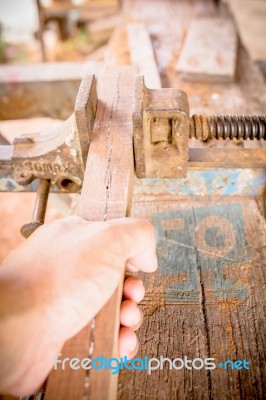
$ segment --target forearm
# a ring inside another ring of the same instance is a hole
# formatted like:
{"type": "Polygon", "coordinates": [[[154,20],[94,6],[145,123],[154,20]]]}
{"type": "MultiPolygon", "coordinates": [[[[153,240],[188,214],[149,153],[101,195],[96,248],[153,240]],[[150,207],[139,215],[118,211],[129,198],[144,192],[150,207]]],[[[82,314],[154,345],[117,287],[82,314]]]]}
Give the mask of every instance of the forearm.
{"type": "MultiPolygon", "coordinates": [[[[89,223],[78,217],[71,216],[40,227],[24,244],[11,253],[0,268],[0,391],[15,395],[25,395],[34,393],[46,378],[53,365],[55,355],[59,353],[65,341],[79,332],[104,305],[116,288],[125,268],[153,272],[157,266],[153,229],[151,224],[146,221],[127,219],[97,223],[89,223]]],[[[137,353],[137,338],[134,331],[141,321],[141,315],[136,303],[143,298],[144,289],[136,277],[134,281],[127,279],[123,294],[127,300],[122,303],[120,319],[122,327],[119,338],[119,352],[131,358],[137,353]]]]}
{"type": "Polygon", "coordinates": [[[0,357],[1,361],[0,366],[0,393],[4,393],[21,394],[15,390],[19,388],[20,382],[22,382],[25,371],[31,368],[31,363],[34,363],[34,359],[38,355],[39,345],[38,347],[39,336],[43,337],[45,328],[43,316],[46,311],[44,304],[41,307],[41,297],[37,296],[38,291],[33,279],[33,275],[23,274],[23,262],[20,262],[20,267],[15,265],[14,259],[11,266],[8,258],[0,267],[0,357]]]}

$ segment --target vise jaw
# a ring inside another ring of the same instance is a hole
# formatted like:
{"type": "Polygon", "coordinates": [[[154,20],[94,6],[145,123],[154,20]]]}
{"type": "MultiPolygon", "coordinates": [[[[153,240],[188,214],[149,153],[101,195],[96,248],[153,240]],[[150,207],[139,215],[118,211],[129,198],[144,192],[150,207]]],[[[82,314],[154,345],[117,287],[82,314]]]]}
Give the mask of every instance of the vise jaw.
{"type": "Polygon", "coordinates": [[[190,127],[189,108],[187,96],[183,91],[176,89],[148,89],[145,85],[143,76],[137,76],[135,86],[135,101],[133,115],[134,143],[134,147],[136,171],[136,175],[140,178],[148,177],[153,178],[168,178],[185,177],[187,172],[189,131],[190,127]]]}
{"type": "MultiPolygon", "coordinates": [[[[217,148],[210,152],[209,148],[189,149],[189,138],[194,138],[202,140],[217,139],[229,140],[266,139],[266,116],[214,116],[194,115],[190,119],[187,95],[183,91],[176,89],[148,89],[145,85],[143,76],[137,76],[135,84],[135,99],[132,117],[134,144],[135,172],[138,178],[179,178],[186,177],[188,167],[193,168],[212,167],[259,168],[265,166],[265,149],[232,148],[227,150],[217,148]]],[[[59,127],[39,134],[22,136],[16,139],[8,151],[8,155],[4,152],[2,158],[0,149],[0,167],[12,175],[19,184],[26,185],[36,179],[42,179],[49,180],[51,184],[56,184],[60,191],[75,192],[81,189],[84,174],[85,166],[95,119],[97,105],[96,82],[94,76],[88,75],[82,81],[76,101],[74,114],[59,127]],[[12,152],[12,162],[9,161],[12,152]]]]}
{"type": "Polygon", "coordinates": [[[76,192],[81,188],[83,179],[87,155],[97,106],[96,81],[93,75],[88,75],[83,78],[76,101],[74,113],[60,126],[43,132],[29,135],[23,135],[15,139],[13,143],[13,151],[12,160],[14,171],[14,178],[19,184],[24,185],[31,183],[34,179],[45,179],[55,183],[61,191],[70,192],[76,192]]]}

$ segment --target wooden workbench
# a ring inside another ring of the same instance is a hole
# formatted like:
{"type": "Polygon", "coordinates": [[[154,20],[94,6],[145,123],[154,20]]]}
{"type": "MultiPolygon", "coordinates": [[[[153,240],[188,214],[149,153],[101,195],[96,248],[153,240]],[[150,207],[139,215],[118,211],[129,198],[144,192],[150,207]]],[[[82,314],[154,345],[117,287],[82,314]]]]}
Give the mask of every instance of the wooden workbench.
{"type": "MultiPolygon", "coordinates": [[[[158,233],[157,253],[159,260],[159,270],[152,276],[143,276],[147,292],[142,304],[144,320],[138,334],[140,342],[139,356],[178,358],[186,356],[190,359],[211,357],[223,365],[212,370],[167,369],[153,371],[150,376],[144,371],[122,371],[119,380],[119,400],[184,399],[263,399],[265,395],[265,258],[266,228],[262,195],[265,189],[265,173],[260,169],[191,171],[185,180],[135,180],[132,216],[147,218],[152,221],[158,233]],[[249,370],[232,370],[231,366],[224,368],[224,361],[246,359],[249,363],[249,370]]],[[[263,77],[251,61],[245,49],[240,44],[237,56],[237,70],[235,82],[230,84],[220,84],[192,83],[183,81],[176,72],[175,67],[190,20],[199,15],[227,15],[228,11],[224,8],[217,10],[211,1],[139,1],[125,0],[123,10],[129,20],[144,22],[151,39],[163,87],[176,87],[188,93],[191,113],[234,114],[253,114],[265,112],[266,89],[263,77]]],[[[116,46],[120,42],[116,62],[124,64],[131,51],[120,27],[120,34],[114,33],[117,42],[111,42],[113,49],[113,63],[116,46]]],[[[197,147],[238,147],[234,143],[213,141],[207,144],[197,143],[197,147]]],[[[264,143],[245,142],[237,145],[247,147],[264,146],[264,143]]]]}
{"type": "MultiPolygon", "coordinates": [[[[142,275],[146,288],[146,295],[141,304],[144,315],[143,323],[138,333],[140,344],[139,357],[189,358],[214,358],[217,366],[214,370],[201,369],[157,370],[148,375],[146,371],[122,371],[119,376],[118,400],[230,399],[263,399],[265,395],[265,260],[266,228],[263,196],[265,189],[265,171],[261,169],[211,168],[189,171],[186,179],[135,179],[132,209],[132,216],[150,219],[155,226],[158,238],[157,251],[160,269],[153,275],[142,275]],[[231,365],[224,366],[225,360],[247,360],[250,369],[233,370],[231,365]]],[[[145,69],[152,71],[152,82],[158,85],[158,74],[163,87],[175,87],[183,90],[189,95],[190,113],[235,114],[260,114],[265,112],[266,94],[265,81],[250,59],[245,49],[240,44],[237,56],[237,69],[235,82],[225,84],[183,81],[176,71],[176,66],[191,19],[205,16],[228,16],[228,10],[222,6],[218,10],[211,0],[124,0],[122,11],[125,23],[114,31],[106,58],[106,64],[134,64],[135,59],[140,73],[145,69]],[[137,28],[139,36],[146,39],[136,46],[128,41],[128,33],[137,28]],[[154,56],[144,63],[143,58],[154,50],[154,56]],[[132,52],[137,50],[143,57],[134,58],[132,52]]],[[[190,147],[217,148],[254,148],[264,146],[264,143],[215,141],[204,143],[191,141],[190,147]]],[[[88,335],[84,335],[82,343],[87,345],[88,335]]],[[[78,343],[72,352],[77,355],[78,343]]]]}

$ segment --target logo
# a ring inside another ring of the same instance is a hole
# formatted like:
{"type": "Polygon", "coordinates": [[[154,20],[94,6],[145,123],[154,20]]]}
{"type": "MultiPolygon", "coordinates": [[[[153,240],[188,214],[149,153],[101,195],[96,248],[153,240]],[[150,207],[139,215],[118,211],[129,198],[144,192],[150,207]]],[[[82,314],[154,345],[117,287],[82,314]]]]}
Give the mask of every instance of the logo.
{"type": "Polygon", "coordinates": [[[161,370],[167,367],[170,370],[180,370],[184,368],[190,370],[199,370],[203,369],[208,370],[212,370],[218,367],[225,370],[230,368],[239,370],[244,369],[249,370],[249,363],[245,360],[238,360],[234,361],[230,360],[226,360],[224,363],[220,362],[216,365],[214,358],[199,358],[189,359],[186,355],[182,358],[176,358],[172,359],[161,356],[158,358],[150,358],[146,356],[143,358],[133,358],[132,360],[128,360],[126,356],[122,358],[111,358],[109,359],[103,356],[92,359],[88,358],[78,359],[80,358],[69,358],[59,359],[63,355],[59,352],[54,359],[54,368],[56,371],[59,367],[63,370],[70,368],[73,370],[77,370],[81,369],[88,370],[92,369],[97,370],[104,370],[111,369],[113,375],[118,374],[121,370],[125,369],[130,371],[135,370],[142,371],[146,371],[149,376],[152,372],[159,369],[161,370]]]}

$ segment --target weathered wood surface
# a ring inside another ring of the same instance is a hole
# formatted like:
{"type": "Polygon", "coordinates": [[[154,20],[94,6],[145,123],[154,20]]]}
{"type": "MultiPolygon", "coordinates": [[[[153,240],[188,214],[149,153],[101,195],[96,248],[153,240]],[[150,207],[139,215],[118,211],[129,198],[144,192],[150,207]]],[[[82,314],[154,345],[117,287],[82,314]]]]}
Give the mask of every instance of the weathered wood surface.
{"type": "Polygon", "coordinates": [[[72,113],[81,79],[85,73],[90,74],[98,74],[101,69],[101,63],[93,61],[82,63],[67,62],[61,63],[43,63],[32,65],[1,65],[0,70],[0,120],[31,118],[43,116],[53,118],[66,119],[72,113]]]}
{"type": "Polygon", "coordinates": [[[105,65],[130,65],[130,57],[128,43],[127,33],[125,28],[123,25],[119,25],[114,31],[108,43],[108,47],[105,53],[104,61],[105,65]]]}
{"type": "MultiPolygon", "coordinates": [[[[76,210],[77,214],[90,221],[103,221],[128,215],[128,210],[133,168],[132,119],[131,121],[133,88],[135,71],[132,67],[108,68],[99,82],[97,111],[86,167],[86,171],[81,196],[76,210]]],[[[90,370],[88,377],[85,370],[74,371],[69,368],[65,370],[53,370],[49,376],[45,400],[72,400],[80,399],[107,400],[116,398],[117,384],[117,375],[113,375],[111,369],[99,371],[90,370]]],[[[95,328],[88,326],[75,337],[68,341],[62,352],[62,357],[78,357],[81,359],[89,356],[90,337],[94,337],[93,357],[102,356],[107,358],[118,357],[117,345],[120,322],[120,309],[123,281],[117,290],[97,317],[95,328]]]]}
{"type": "Polygon", "coordinates": [[[241,148],[211,148],[191,148],[189,151],[189,164],[190,168],[222,167],[229,168],[240,168],[238,167],[247,168],[258,168],[265,167],[266,159],[266,148],[255,148],[251,149],[241,148]]]}
{"type": "Polygon", "coordinates": [[[159,178],[139,179],[135,178],[134,187],[134,194],[157,195],[155,194],[190,196],[192,197],[199,196],[216,196],[220,197],[231,196],[261,196],[265,193],[266,180],[265,169],[261,168],[252,169],[240,168],[209,168],[205,171],[199,168],[197,171],[193,170],[188,170],[186,178],[159,178]]]}
{"type": "MultiPolygon", "coordinates": [[[[265,315],[263,309],[265,302],[263,295],[265,256],[266,229],[263,217],[262,201],[248,198],[230,198],[224,193],[218,192],[219,197],[202,197],[201,193],[187,192],[187,197],[182,198],[172,195],[160,197],[160,187],[156,187],[158,196],[142,196],[139,188],[133,204],[133,215],[152,219],[159,232],[158,250],[159,260],[159,271],[152,276],[144,277],[148,295],[143,302],[144,322],[139,334],[140,342],[140,356],[156,357],[160,356],[172,358],[186,356],[190,358],[213,356],[219,363],[229,359],[246,359],[250,364],[250,370],[233,371],[220,368],[210,371],[203,370],[155,371],[149,376],[143,371],[124,371],[120,377],[118,399],[168,400],[181,398],[196,399],[263,399],[265,391],[265,315]]],[[[159,68],[164,86],[181,88],[188,93],[192,112],[233,113],[262,113],[265,109],[265,85],[262,77],[253,65],[243,48],[239,49],[237,68],[237,82],[226,85],[213,84],[209,85],[184,83],[176,73],[175,67],[187,28],[191,19],[203,11],[209,15],[217,15],[211,1],[133,1],[124,1],[124,6],[128,13],[144,20],[151,35],[159,68]]],[[[128,49],[119,47],[120,54],[128,55],[128,49]]],[[[216,147],[216,143],[210,142],[199,147],[216,147]]],[[[74,392],[70,391],[61,398],[69,399],[74,392]]],[[[222,147],[227,147],[228,143],[222,141],[222,147]]],[[[74,357],[80,352],[75,348],[74,357]]],[[[207,189],[207,195],[214,194],[207,189]]],[[[123,44],[128,45],[123,36],[123,44]]],[[[77,393],[73,399],[78,399],[77,393]]],[[[243,143],[238,146],[246,147],[243,143]]],[[[245,169],[248,176],[249,170],[245,169]]]]}
{"type": "Polygon", "coordinates": [[[176,69],[183,79],[194,81],[221,82],[232,82],[235,78],[238,39],[233,21],[228,18],[201,18],[192,21],[189,28],[177,65],[176,69]]]}
{"type": "Polygon", "coordinates": [[[161,87],[161,81],[157,66],[150,36],[144,24],[140,22],[135,22],[133,23],[128,23],[126,27],[127,33],[128,42],[130,54],[131,64],[136,67],[139,74],[144,75],[146,86],[151,89],[157,89],[161,87]]]}
{"type": "MultiPolygon", "coordinates": [[[[138,356],[182,358],[186,355],[189,359],[213,357],[217,364],[228,359],[249,361],[250,370],[218,367],[214,370],[157,370],[148,375],[146,371],[122,371],[119,380],[119,400],[225,399],[263,399],[266,391],[265,362],[265,261],[266,229],[262,197],[255,199],[236,195],[252,188],[261,188],[261,195],[265,186],[265,176],[261,170],[262,181],[254,179],[256,172],[246,168],[241,171],[249,181],[242,180],[237,169],[223,169],[204,171],[189,171],[189,177],[178,183],[174,180],[143,179],[136,181],[132,215],[151,219],[159,232],[158,248],[159,270],[152,276],[142,276],[148,293],[142,303],[144,314],[144,321],[139,333],[140,349],[138,356]]],[[[188,94],[191,113],[224,114],[258,114],[266,112],[266,91],[263,77],[251,61],[245,50],[240,46],[238,52],[236,74],[237,80],[226,85],[215,83],[209,84],[184,82],[176,72],[175,68],[190,21],[198,15],[204,16],[223,17],[228,14],[223,5],[217,11],[209,1],[152,1],[146,2],[125,0],[123,11],[130,18],[144,21],[151,36],[163,87],[174,87],[182,89],[188,94]]],[[[237,155],[237,148],[265,148],[265,143],[251,142],[234,143],[226,141],[212,141],[205,143],[191,141],[190,145],[195,153],[197,148],[208,150],[213,158],[215,151],[231,149],[237,155]]]]}
{"type": "Polygon", "coordinates": [[[159,270],[152,277],[143,275],[147,292],[143,302],[144,320],[139,333],[141,344],[138,356],[182,358],[186,355],[189,359],[213,357],[217,364],[229,360],[248,360],[250,370],[231,370],[230,366],[225,370],[219,367],[213,370],[189,370],[185,368],[178,370],[157,370],[148,375],[146,371],[123,371],[120,376],[119,399],[157,399],[161,400],[182,399],[263,399],[265,394],[265,316],[265,293],[264,288],[266,229],[261,202],[247,198],[196,198],[184,199],[173,196],[164,197],[139,195],[134,198],[133,207],[133,215],[137,217],[149,218],[157,229],[159,237],[157,247],[159,262],[159,270]]]}
{"type": "Polygon", "coordinates": [[[212,16],[216,15],[217,11],[212,0],[183,0],[179,1],[169,0],[151,0],[147,1],[139,0],[124,0],[122,9],[124,16],[131,21],[141,21],[145,23],[148,31],[152,39],[152,43],[155,53],[156,59],[162,82],[162,87],[171,87],[168,80],[167,71],[169,65],[173,62],[175,66],[179,53],[181,50],[184,38],[192,18],[199,16],[212,16]]]}
{"type": "Polygon", "coordinates": [[[79,91],[76,98],[75,107],[74,111],[76,124],[79,137],[80,146],[82,151],[82,157],[85,166],[86,162],[91,139],[91,135],[93,128],[94,122],[94,118],[96,113],[97,103],[96,81],[93,75],[87,73],[83,78],[79,88],[79,91]]]}

